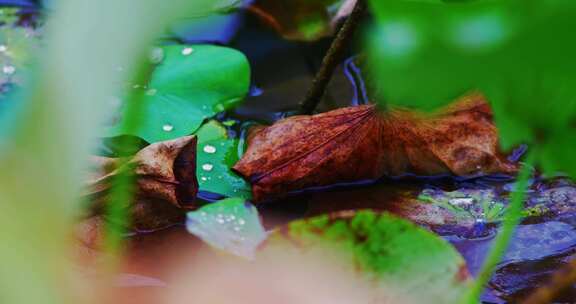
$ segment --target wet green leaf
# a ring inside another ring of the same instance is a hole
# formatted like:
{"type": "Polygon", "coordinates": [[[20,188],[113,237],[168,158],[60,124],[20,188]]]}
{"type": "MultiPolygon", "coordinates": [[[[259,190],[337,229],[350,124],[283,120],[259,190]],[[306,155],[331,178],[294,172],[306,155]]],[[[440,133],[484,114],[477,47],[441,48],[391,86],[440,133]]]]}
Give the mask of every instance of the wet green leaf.
{"type": "MultiPolygon", "coordinates": [[[[203,121],[242,102],[249,90],[250,76],[250,68],[246,57],[241,53],[233,49],[216,46],[204,45],[187,46],[183,45],[170,45],[157,50],[152,56],[154,62],[161,62],[154,68],[149,85],[139,84],[134,84],[131,89],[147,91],[144,101],[144,115],[141,125],[135,135],[140,137],[152,143],[176,138],[194,133],[199,128],[203,121]]],[[[119,123],[109,129],[109,136],[125,135],[118,129],[119,123]]]]}
{"type": "Polygon", "coordinates": [[[231,167],[239,160],[238,149],[238,140],[229,138],[227,131],[221,123],[215,121],[211,121],[201,127],[196,134],[199,138],[197,152],[197,177],[201,191],[206,191],[229,197],[240,197],[247,199],[251,199],[251,188],[249,184],[235,173],[231,171],[231,167]]]}
{"type": "Polygon", "coordinates": [[[359,211],[326,215],[293,222],[282,230],[273,232],[266,246],[290,249],[291,248],[304,255],[317,249],[324,255],[333,257],[342,252],[343,263],[359,272],[376,288],[375,303],[456,303],[468,288],[469,282],[464,260],[452,246],[433,234],[409,222],[386,213],[379,214],[372,211],[359,211]]]}
{"type": "Polygon", "coordinates": [[[206,205],[197,211],[189,212],[187,216],[187,228],[189,232],[197,236],[209,244],[214,247],[242,257],[252,259],[258,246],[268,237],[261,222],[258,210],[251,204],[246,202],[241,198],[230,198],[206,205]]]}

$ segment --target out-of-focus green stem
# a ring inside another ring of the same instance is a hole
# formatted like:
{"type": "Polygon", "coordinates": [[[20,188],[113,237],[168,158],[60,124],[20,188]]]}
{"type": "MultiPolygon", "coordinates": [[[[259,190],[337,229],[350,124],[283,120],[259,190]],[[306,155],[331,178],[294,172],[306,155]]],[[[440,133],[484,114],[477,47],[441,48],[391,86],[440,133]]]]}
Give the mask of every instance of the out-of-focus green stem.
{"type": "MultiPolygon", "coordinates": [[[[122,251],[122,246],[126,228],[130,222],[128,210],[134,195],[135,185],[133,170],[127,163],[128,159],[123,159],[117,164],[117,168],[121,168],[120,173],[114,178],[106,207],[106,215],[107,219],[105,229],[105,250],[113,257],[120,255],[122,251]]],[[[145,93],[145,89],[135,89],[130,91],[127,97],[122,121],[121,130],[126,134],[134,134],[140,126],[143,108],[142,106],[145,93]]],[[[147,56],[142,56],[142,59],[137,67],[133,83],[142,86],[146,86],[150,80],[151,72],[151,65],[147,56]]],[[[121,137],[119,145],[123,151],[127,151],[133,143],[128,137],[121,137]]]]}
{"type": "Polygon", "coordinates": [[[519,173],[511,198],[510,204],[507,209],[501,230],[493,242],[492,248],[486,258],[483,266],[471,290],[466,296],[464,303],[474,304],[478,303],[482,292],[489,281],[497,265],[501,260],[505,253],[517,225],[521,222],[526,190],[528,186],[532,171],[532,166],[534,159],[534,155],[530,152],[527,158],[519,173]]]}

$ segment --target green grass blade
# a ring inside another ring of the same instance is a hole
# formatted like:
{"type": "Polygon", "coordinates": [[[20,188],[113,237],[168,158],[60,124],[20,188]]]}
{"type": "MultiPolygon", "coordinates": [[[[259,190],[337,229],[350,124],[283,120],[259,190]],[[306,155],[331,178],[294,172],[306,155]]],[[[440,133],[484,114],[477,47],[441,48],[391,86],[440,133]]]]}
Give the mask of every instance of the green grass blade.
{"type": "Polygon", "coordinates": [[[478,303],[481,295],[485,287],[489,281],[497,265],[502,259],[515,230],[522,219],[522,214],[526,192],[532,172],[532,166],[534,159],[533,155],[528,155],[527,160],[520,170],[514,190],[511,196],[511,201],[507,209],[502,226],[501,230],[494,241],[491,249],[485,260],[484,264],[472,288],[463,303],[478,303]]]}

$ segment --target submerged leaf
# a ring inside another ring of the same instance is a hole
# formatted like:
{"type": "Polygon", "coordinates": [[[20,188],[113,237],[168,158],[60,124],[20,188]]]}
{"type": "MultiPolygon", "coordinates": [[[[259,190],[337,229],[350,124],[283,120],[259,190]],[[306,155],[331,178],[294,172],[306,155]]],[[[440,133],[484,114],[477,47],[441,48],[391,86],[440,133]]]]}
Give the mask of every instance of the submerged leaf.
{"type": "Polygon", "coordinates": [[[233,168],[252,183],[254,200],[258,201],[284,195],[289,192],[336,184],[378,179],[383,176],[399,176],[405,174],[434,175],[450,173],[460,176],[469,176],[494,173],[515,173],[516,167],[503,158],[498,151],[498,140],[497,131],[491,120],[491,112],[481,95],[469,95],[450,106],[432,115],[428,115],[399,108],[393,109],[386,113],[379,112],[376,107],[371,105],[345,108],[313,116],[297,116],[282,120],[271,126],[256,131],[243,158],[233,168]]]}
{"type": "Polygon", "coordinates": [[[207,205],[196,211],[188,213],[187,218],[187,228],[189,232],[197,236],[209,244],[214,247],[245,258],[252,259],[258,246],[268,237],[262,225],[257,209],[251,204],[246,202],[241,198],[231,198],[207,205]]]}
{"type": "Polygon", "coordinates": [[[109,191],[116,176],[130,169],[135,174],[136,184],[136,197],[131,205],[132,221],[136,229],[145,230],[156,229],[171,224],[183,218],[182,209],[194,208],[198,185],[195,174],[196,158],[196,143],[197,139],[194,135],[174,140],[151,145],[143,149],[124,165],[110,172],[118,160],[114,159],[97,160],[100,167],[105,174],[89,182],[89,189],[87,194],[96,202],[95,208],[96,212],[100,212],[108,197],[109,191]]]}
{"type": "Polygon", "coordinates": [[[357,212],[342,212],[293,222],[286,227],[271,234],[264,251],[278,248],[283,251],[293,250],[297,254],[303,257],[315,253],[325,256],[327,260],[337,257],[340,264],[334,266],[351,269],[359,273],[374,289],[374,303],[456,303],[468,288],[470,281],[463,258],[445,241],[431,233],[407,221],[385,213],[380,214],[370,211],[359,211],[357,212]]]}

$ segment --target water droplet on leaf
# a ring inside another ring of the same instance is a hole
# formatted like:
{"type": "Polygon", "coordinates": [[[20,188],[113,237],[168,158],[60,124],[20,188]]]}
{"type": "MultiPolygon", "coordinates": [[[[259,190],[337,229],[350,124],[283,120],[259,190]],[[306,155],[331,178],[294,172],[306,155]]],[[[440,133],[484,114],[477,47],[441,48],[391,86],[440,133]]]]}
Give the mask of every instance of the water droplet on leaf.
{"type": "Polygon", "coordinates": [[[217,151],[215,147],[210,145],[205,145],[203,149],[204,152],[210,154],[212,154],[216,152],[217,151]]]}
{"type": "Polygon", "coordinates": [[[186,56],[191,55],[194,51],[194,49],[190,47],[187,47],[182,50],[182,55],[186,56]]]}
{"type": "Polygon", "coordinates": [[[162,129],[164,130],[162,131],[169,132],[173,131],[174,127],[174,126],[170,124],[166,124],[164,125],[163,125],[162,129]]]}
{"type": "Polygon", "coordinates": [[[207,163],[202,165],[202,169],[205,171],[210,171],[212,170],[214,166],[211,164],[207,163]]]}

